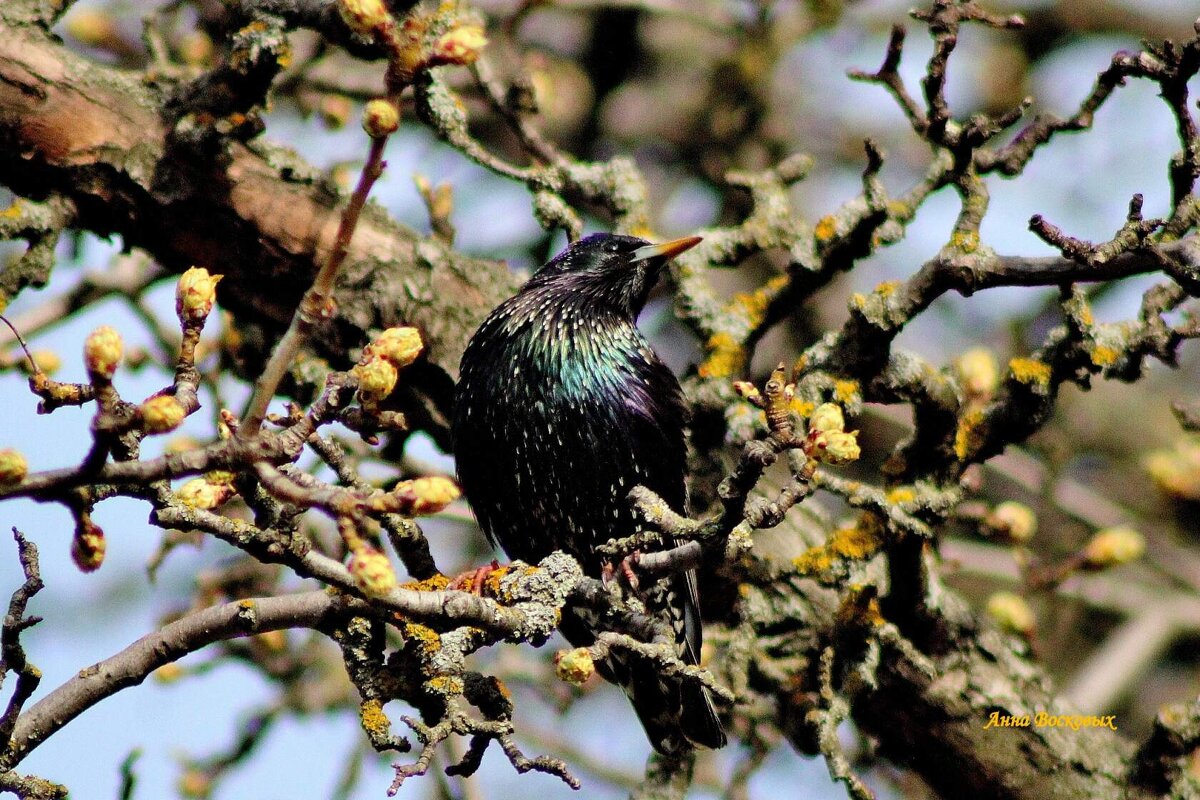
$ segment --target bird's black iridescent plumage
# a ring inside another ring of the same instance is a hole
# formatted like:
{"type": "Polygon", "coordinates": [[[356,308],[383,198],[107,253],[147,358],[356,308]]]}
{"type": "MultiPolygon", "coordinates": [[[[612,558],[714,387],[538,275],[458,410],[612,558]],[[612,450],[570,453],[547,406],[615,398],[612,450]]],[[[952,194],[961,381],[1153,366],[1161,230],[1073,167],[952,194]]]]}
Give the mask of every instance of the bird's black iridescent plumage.
{"type": "MultiPolygon", "coordinates": [[[[594,552],[595,545],[633,533],[638,526],[626,495],[635,484],[651,488],[679,513],[685,511],[685,408],[679,384],[636,328],[636,318],[667,259],[699,240],[681,240],[656,247],[634,237],[594,234],[575,243],[537,272],[519,292],[492,312],[473,337],[462,358],[453,422],[458,475],[483,530],[512,557],[534,562],[560,548],[576,557],[590,574],[599,574],[603,560],[594,552]]],[[[626,689],[655,749],[674,755],[690,742],[719,748],[726,740],[706,689],[664,678],[648,666],[614,660],[604,668],[607,677],[626,689]]],[[[694,574],[689,572],[644,588],[647,607],[671,622],[683,660],[698,661],[701,639],[694,574]]],[[[585,612],[568,609],[560,628],[576,646],[592,643],[585,612]]]]}

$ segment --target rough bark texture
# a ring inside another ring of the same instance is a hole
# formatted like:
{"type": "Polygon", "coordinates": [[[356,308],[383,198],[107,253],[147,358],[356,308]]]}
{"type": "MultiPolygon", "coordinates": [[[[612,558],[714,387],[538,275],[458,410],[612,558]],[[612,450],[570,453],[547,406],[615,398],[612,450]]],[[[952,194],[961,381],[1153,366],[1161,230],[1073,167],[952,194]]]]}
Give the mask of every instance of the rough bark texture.
{"type": "MultiPolygon", "coordinates": [[[[245,339],[246,373],[254,374],[333,244],[342,199],[333,185],[292,153],[270,144],[215,136],[209,152],[179,134],[166,89],[144,82],[143,75],[100,65],[73,54],[30,21],[38,12],[0,8],[0,182],[28,199],[55,197],[56,208],[74,218],[72,225],[144,250],[173,273],[197,263],[224,275],[219,301],[236,314],[245,339]]],[[[825,690],[818,661],[823,652],[837,652],[831,680],[838,695],[852,700],[845,714],[879,742],[885,755],[911,767],[946,798],[1065,799],[1157,796],[1133,783],[1135,746],[1125,736],[1104,728],[984,728],[992,714],[1071,713],[1060,707],[1044,671],[1017,653],[1020,648],[994,631],[978,629],[961,601],[935,583],[918,582],[926,544],[914,535],[892,547],[893,567],[909,553],[909,584],[893,580],[891,601],[906,603],[882,623],[903,646],[865,635],[856,647],[837,593],[797,574],[791,560],[819,541],[794,514],[755,542],[761,551],[780,544],[775,575],[739,585],[714,579],[713,614],[722,646],[781,668],[777,674],[751,674],[746,689],[774,704],[771,722],[805,752],[826,752],[811,740],[814,706],[831,718],[837,714],[812,698],[825,690]],[[721,590],[742,592],[740,602],[722,603],[721,590]]],[[[426,428],[439,429],[465,341],[485,314],[515,289],[516,281],[502,263],[465,257],[446,245],[400,226],[377,207],[368,209],[354,236],[337,294],[338,312],[309,343],[320,356],[344,365],[371,330],[405,322],[422,329],[429,361],[404,375],[426,428]]]]}
{"type": "MultiPolygon", "coordinates": [[[[196,263],[226,276],[221,301],[242,318],[265,328],[269,339],[286,326],[299,299],[331,245],[338,224],[340,198],[333,185],[290,151],[260,141],[249,144],[227,141],[221,150],[200,158],[187,148],[173,147],[169,128],[163,123],[165,97],[134,74],[96,64],[69,52],[38,29],[11,24],[0,14],[0,181],[30,197],[60,194],[75,203],[79,227],[104,236],[120,236],[125,246],[144,248],[169,270],[179,272],[196,263]]],[[[337,320],[319,333],[313,343],[320,354],[344,363],[349,349],[364,344],[366,330],[401,323],[417,325],[424,334],[430,362],[453,376],[466,339],[489,309],[513,291],[517,283],[502,263],[469,258],[394,222],[378,207],[372,207],[357,229],[340,282],[337,320]]],[[[426,378],[444,403],[448,383],[425,373],[426,378]]]]}

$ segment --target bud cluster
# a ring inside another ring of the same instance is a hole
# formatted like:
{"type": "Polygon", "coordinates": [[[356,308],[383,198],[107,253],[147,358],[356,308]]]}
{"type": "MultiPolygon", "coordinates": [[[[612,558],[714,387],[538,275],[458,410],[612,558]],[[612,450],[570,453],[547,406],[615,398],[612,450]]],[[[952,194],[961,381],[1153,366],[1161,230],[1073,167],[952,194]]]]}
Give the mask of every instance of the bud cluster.
{"type": "Polygon", "coordinates": [[[846,432],[844,416],[841,407],[833,403],[826,403],[817,407],[810,416],[805,447],[809,456],[823,463],[834,465],[841,465],[853,462],[860,457],[861,451],[857,441],[857,431],[846,432]]]}

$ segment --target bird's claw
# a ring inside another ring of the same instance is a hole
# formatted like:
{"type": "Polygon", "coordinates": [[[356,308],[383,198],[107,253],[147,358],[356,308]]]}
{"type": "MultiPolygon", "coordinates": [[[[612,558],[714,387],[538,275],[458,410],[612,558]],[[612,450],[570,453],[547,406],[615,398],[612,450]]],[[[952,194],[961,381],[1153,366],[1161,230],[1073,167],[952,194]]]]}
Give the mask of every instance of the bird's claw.
{"type": "Polygon", "coordinates": [[[636,570],[641,557],[641,551],[633,551],[618,562],[605,562],[601,571],[602,582],[607,586],[614,580],[623,578],[625,582],[633,592],[638,593],[640,582],[636,570]]]}
{"type": "Polygon", "coordinates": [[[490,563],[473,570],[469,570],[459,574],[448,585],[448,589],[454,590],[467,591],[473,594],[482,596],[482,591],[487,577],[495,571],[501,569],[499,562],[493,559],[490,563]]]}

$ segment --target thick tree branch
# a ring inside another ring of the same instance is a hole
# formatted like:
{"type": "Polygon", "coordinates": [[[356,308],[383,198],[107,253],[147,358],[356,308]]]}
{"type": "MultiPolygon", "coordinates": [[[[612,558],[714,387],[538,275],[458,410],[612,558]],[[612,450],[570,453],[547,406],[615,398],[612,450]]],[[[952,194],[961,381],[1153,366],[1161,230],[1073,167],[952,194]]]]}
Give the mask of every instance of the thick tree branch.
{"type": "MultiPolygon", "coordinates": [[[[285,328],[301,295],[334,245],[342,201],[335,187],[294,154],[260,142],[223,141],[220,151],[199,155],[173,143],[162,93],[144,84],[137,74],[102,66],[71,53],[38,29],[17,24],[0,8],[0,182],[35,199],[55,193],[76,204],[76,226],[104,236],[119,235],[126,246],[144,248],[167,269],[178,272],[196,263],[223,275],[221,303],[267,331],[267,341],[246,341],[261,361],[271,338],[285,328]]],[[[364,342],[366,330],[405,323],[421,327],[432,363],[453,375],[467,337],[485,313],[513,290],[515,281],[501,263],[468,258],[393,222],[378,207],[368,207],[351,245],[338,292],[338,317],[317,331],[312,344],[321,354],[338,361],[364,342]]],[[[448,382],[417,373],[416,380],[444,400],[448,382]]]]}

